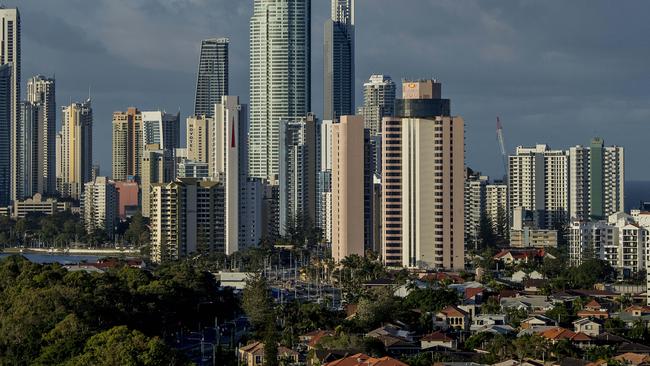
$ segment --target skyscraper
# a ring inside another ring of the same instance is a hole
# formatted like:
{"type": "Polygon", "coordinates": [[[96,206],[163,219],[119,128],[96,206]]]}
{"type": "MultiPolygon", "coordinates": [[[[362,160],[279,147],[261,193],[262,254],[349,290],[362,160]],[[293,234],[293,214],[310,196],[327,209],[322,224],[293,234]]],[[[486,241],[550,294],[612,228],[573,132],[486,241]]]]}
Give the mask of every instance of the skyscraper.
{"type": "Polygon", "coordinates": [[[280,150],[280,218],[279,227],[281,235],[285,235],[286,231],[298,227],[306,228],[310,225],[315,225],[316,217],[316,182],[317,172],[316,131],[317,119],[315,115],[310,114],[305,117],[283,121],[280,132],[281,145],[280,150]]]}
{"type": "Polygon", "coordinates": [[[365,124],[365,128],[370,130],[371,136],[375,136],[381,133],[381,127],[382,117],[394,116],[394,109],[396,94],[396,86],[390,76],[384,75],[372,75],[369,80],[364,85],[364,104],[360,109],[360,114],[364,116],[365,124]]]}
{"type": "Polygon", "coordinates": [[[176,114],[172,114],[161,111],[153,111],[149,112],[143,111],[142,114],[143,146],[145,147],[152,144],[159,144],[161,149],[171,150],[173,154],[173,150],[180,147],[180,112],[176,114]]]}
{"type": "Polygon", "coordinates": [[[20,112],[21,118],[19,131],[20,149],[18,156],[18,175],[22,180],[16,185],[16,198],[19,200],[32,197],[35,193],[44,193],[39,188],[39,182],[42,182],[38,174],[41,173],[39,161],[39,151],[41,139],[38,136],[43,134],[39,124],[39,117],[42,113],[38,105],[30,102],[22,102],[20,112]]]}
{"type": "Polygon", "coordinates": [[[221,102],[222,97],[228,94],[229,68],[229,38],[213,38],[202,41],[198,68],[194,115],[211,117],[214,112],[214,106],[221,102]]]}
{"type": "Polygon", "coordinates": [[[143,146],[142,135],[142,114],[138,109],[131,107],[125,112],[113,112],[112,131],[112,175],[114,180],[119,181],[124,181],[130,176],[140,176],[141,172],[140,165],[143,146]]]}
{"type": "Polygon", "coordinates": [[[224,207],[223,186],[218,182],[187,178],[182,178],[170,183],[153,184],[151,191],[151,255],[153,262],[158,263],[178,259],[197,252],[215,252],[224,253],[224,207]]]}
{"type": "Polygon", "coordinates": [[[279,129],[281,121],[287,117],[306,115],[310,112],[311,82],[311,0],[254,0],[254,13],[250,21],[250,139],[249,172],[251,176],[267,179],[277,177],[279,169],[279,129]]]}
{"type": "Polygon", "coordinates": [[[11,79],[10,107],[10,123],[9,128],[4,131],[9,131],[11,151],[10,161],[11,199],[15,200],[22,177],[20,177],[20,161],[19,156],[21,148],[20,143],[20,109],[21,87],[21,34],[20,15],[18,9],[0,7],[0,18],[2,22],[1,30],[0,65],[10,64],[11,71],[10,75],[11,79]]]}
{"type": "Polygon", "coordinates": [[[0,65],[0,207],[5,207],[9,206],[11,199],[11,136],[10,132],[12,116],[11,118],[12,102],[11,65],[0,65]]]}
{"type": "Polygon", "coordinates": [[[581,146],[576,146],[569,149],[569,185],[570,189],[569,200],[569,212],[572,219],[579,220],[601,220],[615,213],[624,211],[624,184],[625,180],[624,163],[624,147],[612,146],[604,146],[604,141],[600,138],[594,138],[589,147],[581,146]]]}
{"type": "Polygon", "coordinates": [[[332,179],[331,183],[332,205],[332,255],[335,261],[339,262],[346,257],[354,254],[363,256],[365,252],[364,239],[364,139],[363,117],[359,116],[342,116],[339,123],[332,124],[332,179]]]}
{"type": "Polygon", "coordinates": [[[29,79],[27,85],[27,101],[38,107],[39,112],[38,117],[38,125],[39,127],[37,156],[38,168],[37,176],[38,181],[37,192],[42,193],[52,194],[56,192],[56,161],[55,157],[56,115],[57,112],[56,107],[55,78],[48,78],[41,75],[37,75],[29,79]]]}
{"type": "Polygon", "coordinates": [[[328,243],[332,243],[332,193],[331,188],[332,166],[332,130],[333,120],[322,121],[318,129],[318,148],[317,153],[319,154],[318,165],[318,173],[317,214],[317,226],[322,230],[324,239],[328,243]]]}
{"type": "Polygon", "coordinates": [[[441,84],[433,80],[403,82],[403,99],[397,99],[395,106],[395,117],[384,117],[383,124],[382,164],[383,168],[382,235],[383,257],[386,265],[420,268],[464,269],[464,120],[460,117],[450,115],[450,100],[441,98],[441,84]]]}
{"type": "Polygon", "coordinates": [[[214,126],[212,132],[212,147],[210,162],[210,169],[213,179],[222,183],[224,199],[223,205],[224,209],[224,252],[229,255],[239,250],[240,246],[245,246],[244,238],[240,238],[240,222],[244,222],[241,217],[246,210],[247,201],[241,200],[247,179],[247,143],[248,113],[246,105],[240,104],[238,96],[224,96],[214,109],[214,126]]]}
{"type": "Polygon", "coordinates": [[[82,103],[73,103],[62,108],[62,122],[60,154],[61,158],[59,162],[60,175],[57,179],[58,190],[64,196],[68,196],[76,199],[80,199],[84,188],[84,184],[92,180],[92,163],[93,159],[92,150],[92,136],[93,116],[91,104],[91,100],[89,99],[82,103]]]}
{"type": "MultiPolygon", "coordinates": [[[[195,116],[187,118],[186,123],[187,157],[191,161],[211,164],[210,162],[215,149],[214,140],[214,121],[211,117],[201,116],[195,116]]],[[[213,170],[209,169],[211,175],[213,170]]]]}
{"type": "Polygon", "coordinates": [[[118,193],[114,182],[110,181],[107,177],[97,177],[92,181],[85,183],[85,187],[83,201],[83,215],[84,225],[88,234],[98,230],[105,232],[108,238],[112,239],[114,237],[115,227],[118,217],[118,193]]]}
{"type": "Polygon", "coordinates": [[[325,41],[324,46],[324,120],[334,120],[343,115],[352,115],[354,111],[355,58],[354,51],[355,46],[354,31],[354,0],[332,0],[331,19],[326,20],[324,32],[325,41]]]}
{"type": "Polygon", "coordinates": [[[160,145],[156,144],[145,145],[143,150],[141,168],[141,197],[142,215],[145,217],[150,217],[151,200],[150,202],[151,187],[155,184],[172,182],[175,168],[173,154],[171,150],[160,149],[160,145]]]}
{"type": "Polygon", "coordinates": [[[535,225],[541,229],[552,229],[559,223],[563,223],[568,219],[569,201],[568,152],[561,150],[552,150],[546,145],[541,144],[534,147],[526,148],[521,146],[517,147],[515,155],[509,156],[509,214],[511,218],[515,208],[521,208],[533,212],[535,225]]]}

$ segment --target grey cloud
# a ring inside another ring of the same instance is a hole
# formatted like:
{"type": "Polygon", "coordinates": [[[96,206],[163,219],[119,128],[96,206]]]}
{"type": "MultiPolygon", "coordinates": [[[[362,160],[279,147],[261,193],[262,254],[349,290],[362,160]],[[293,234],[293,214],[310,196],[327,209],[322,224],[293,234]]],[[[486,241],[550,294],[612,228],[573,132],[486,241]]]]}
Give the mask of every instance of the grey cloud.
{"type": "MultiPolygon", "coordinates": [[[[520,144],[546,143],[559,148],[587,142],[593,135],[602,135],[607,142],[626,146],[628,179],[650,179],[645,160],[645,141],[650,131],[650,41],[649,2],[641,0],[618,1],[598,0],[494,0],[357,0],[357,104],[361,103],[361,85],[371,73],[387,73],[397,80],[406,77],[438,77],[443,83],[443,93],[452,100],[452,111],[465,117],[467,125],[467,164],[490,175],[502,175],[495,137],[495,116],[500,115],[504,119],[507,143],[511,149],[520,144]]],[[[191,112],[200,39],[218,36],[231,37],[231,93],[248,100],[248,22],[254,0],[13,0],[6,5],[20,5],[23,18],[24,77],[34,73],[57,73],[59,103],[84,97],[90,83],[94,91],[97,136],[110,136],[110,112],[134,105],[144,108],[181,109],[183,116],[191,112]]],[[[313,0],[312,41],[312,106],[317,115],[322,112],[322,59],[323,23],[329,13],[329,0],[313,0]]],[[[97,138],[96,153],[105,171],[110,165],[110,141],[97,138]]]]}

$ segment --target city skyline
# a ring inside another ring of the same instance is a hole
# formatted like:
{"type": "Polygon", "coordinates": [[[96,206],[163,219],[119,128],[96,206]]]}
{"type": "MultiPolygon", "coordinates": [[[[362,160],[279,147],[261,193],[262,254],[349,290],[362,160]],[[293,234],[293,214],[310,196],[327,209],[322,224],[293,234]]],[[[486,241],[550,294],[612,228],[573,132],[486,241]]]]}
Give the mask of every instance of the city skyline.
{"type": "MultiPolygon", "coordinates": [[[[643,149],[644,123],[650,119],[650,108],[643,105],[649,94],[642,87],[650,77],[643,65],[648,47],[639,47],[638,34],[646,34],[649,27],[638,9],[649,5],[641,2],[628,2],[619,6],[604,2],[563,4],[563,13],[556,14],[553,2],[521,4],[514,7],[470,1],[430,3],[412,0],[407,7],[381,1],[358,1],[356,12],[356,105],[362,105],[362,84],[373,73],[387,74],[397,81],[406,77],[434,76],[447,85],[447,95],[454,101],[453,110],[462,111],[467,123],[467,165],[492,176],[500,176],[502,172],[495,135],[494,117],[500,115],[503,121],[508,152],[513,154],[515,146],[546,143],[556,148],[565,148],[580,143],[586,146],[594,135],[604,137],[609,143],[627,147],[627,180],[650,180],[650,173],[644,168],[643,149]],[[436,14],[459,25],[457,30],[435,28],[430,35],[417,31],[428,14],[436,14]],[[601,28],[601,22],[617,23],[616,34],[601,28]],[[419,57],[409,57],[407,64],[398,55],[406,52],[419,57]],[[409,22],[390,22],[397,16],[409,17],[409,22]],[[555,25],[553,31],[543,26],[550,21],[555,25]],[[619,130],[631,131],[622,137],[619,130]],[[382,37],[376,37],[381,26],[382,37]],[[582,15],[575,19],[578,9],[582,15]]],[[[142,1],[131,4],[119,1],[93,3],[94,11],[88,11],[90,3],[69,8],[72,13],[62,11],[66,6],[28,0],[6,2],[6,6],[19,6],[23,25],[23,81],[35,74],[56,75],[58,106],[86,98],[89,87],[93,98],[98,136],[110,133],[110,120],[113,112],[132,106],[145,110],[162,109],[174,113],[180,108],[182,121],[192,113],[200,40],[212,37],[229,37],[231,41],[231,94],[240,96],[243,103],[248,103],[248,20],[253,10],[249,2],[142,1]],[[166,20],[192,15],[196,22],[171,26],[166,20]],[[150,12],[161,18],[158,25],[144,21],[150,12]],[[121,19],[120,7],[128,7],[129,18],[121,19]],[[141,58],[133,51],[138,47],[151,57],[141,58]],[[118,80],[132,80],[123,92],[118,80]],[[68,39],[76,40],[72,49],[68,39]],[[224,20],[216,23],[211,17],[224,20]]],[[[322,117],[322,47],[312,47],[312,110],[322,117]]],[[[312,12],[312,43],[322,43],[322,24],[330,15],[330,2],[314,2],[312,12]]],[[[110,172],[110,141],[97,141],[94,155],[105,173],[110,172]]],[[[59,110],[57,124],[61,123],[59,110]]]]}

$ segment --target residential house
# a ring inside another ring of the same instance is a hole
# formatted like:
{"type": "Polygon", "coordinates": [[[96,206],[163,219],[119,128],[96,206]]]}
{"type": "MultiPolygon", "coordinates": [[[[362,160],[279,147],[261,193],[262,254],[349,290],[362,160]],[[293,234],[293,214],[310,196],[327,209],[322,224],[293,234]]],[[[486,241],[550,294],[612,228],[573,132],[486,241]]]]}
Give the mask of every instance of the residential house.
{"type": "Polygon", "coordinates": [[[334,332],[327,330],[316,330],[300,336],[299,341],[305,345],[306,345],[308,350],[314,349],[322,339],[322,338],[334,335],[334,332]]]}
{"type": "Polygon", "coordinates": [[[520,322],[520,329],[529,329],[537,327],[551,326],[555,324],[555,321],[545,316],[541,315],[533,315],[528,318],[520,322]]]}
{"type": "MultiPolygon", "coordinates": [[[[264,343],[260,342],[254,342],[240,348],[239,349],[239,361],[243,363],[243,365],[250,366],[261,366],[265,365],[264,358],[264,343]]],[[[299,359],[299,354],[292,350],[282,346],[278,346],[278,360],[290,360],[291,363],[298,363],[299,359]]]]}
{"type": "Polygon", "coordinates": [[[434,347],[443,347],[451,349],[457,349],[457,344],[456,340],[443,332],[438,331],[433,333],[423,336],[420,341],[421,349],[424,350],[434,347]]]}
{"type": "Polygon", "coordinates": [[[601,322],[597,320],[593,320],[588,318],[582,318],[573,322],[574,328],[575,333],[582,333],[586,334],[591,337],[596,337],[601,334],[603,330],[603,326],[601,322]]]}
{"type": "Polygon", "coordinates": [[[534,261],[541,262],[544,258],[548,258],[555,259],[555,256],[549,254],[546,250],[542,249],[503,249],[492,258],[496,261],[508,265],[517,265],[523,263],[529,263],[534,261]]]}
{"type": "Polygon", "coordinates": [[[544,276],[540,273],[536,271],[531,271],[533,272],[527,273],[522,270],[520,270],[516,272],[511,276],[511,281],[517,283],[522,283],[524,280],[529,279],[544,279],[544,276]]]}
{"type": "Polygon", "coordinates": [[[466,331],[469,330],[470,320],[470,314],[456,306],[450,305],[445,308],[436,314],[436,320],[437,322],[446,324],[449,327],[466,331]]]}
{"type": "Polygon", "coordinates": [[[475,331],[488,325],[502,325],[506,324],[507,317],[506,314],[482,314],[472,318],[472,322],[470,328],[471,331],[475,331]]]}
{"type": "Polygon", "coordinates": [[[556,327],[542,331],[537,334],[549,340],[553,345],[562,340],[567,340],[576,346],[580,348],[585,348],[592,345],[593,342],[591,337],[586,334],[582,333],[577,333],[567,329],[560,327],[556,327]]]}
{"type": "Polygon", "coordinates": [[[577,316],[581,318],[587,318],[608,319],[610,316],[609,311],[604,307],[600,303],[594,299],[585,305],[581,310],[577,312],[577,316]]]}
{"type": "Polygon", "coordinates": [[[629,327],[633,326],[635,322],[639,321],[643,321],[647,324],[650,323],[650,306],[644,306],[634,305],[627,308],[623,311],[618,314],[618,318],[625,322],[629,327]]]}
{"type": "Polygon", "coordinates": [[[546,296],[540,295],[519,295],[513,298],[501,298],[500,304],[503,309],[513,308],[527,310],[525,311],[536,313],[543,313],[550,310],[554,307],[554,302],[546,296]]]}
{"type": "Polygon", "coordinates": [[[524,291],[530,293],[540,293],[543,289],[545,287],[548,285],[548,280],[544,279],[528,279],[524,281],[524,291]]]}

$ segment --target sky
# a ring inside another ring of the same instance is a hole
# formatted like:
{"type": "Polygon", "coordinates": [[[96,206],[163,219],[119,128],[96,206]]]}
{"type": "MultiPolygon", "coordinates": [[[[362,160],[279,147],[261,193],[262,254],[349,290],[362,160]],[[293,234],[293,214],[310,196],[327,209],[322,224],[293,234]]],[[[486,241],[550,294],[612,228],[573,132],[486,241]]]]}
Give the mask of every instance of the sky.
{"type": "MultiPolygon", "coordinates": [[[[443,96],[452,100],[452,114],[464,117],[466,124],[466,163],[474,169],[498,178],[504,174],[495,132],[496,116],[501,116],[507,150],[512,153],[516,146],[543,143],[557,149],[590,142],[592,136],[604,137],[606,144],[626,147],[626,180],[650,180],[647,143],[650,136],[650,26],[650,2],[642,0],[615,1],[607,0],[356,0],[356,105],[362,105],[361,85],[373,73],[389,74],[397,82],[404,78],[436,78],[443,83],[443,96]]],[[[94,113],[94,160],[101,165],[103,175],[111,175],[111,113],[134,105],[142,110],[162,109],[172,112],[180,111],[183,120],[192,113],[200,42],[205,38],[230,37],[230,93],[248,101],[248,25],[254,0],[6,0],[4,5],[20,7],[22,26],[22,68],[23,86],[31,75],[42,74],[56,77],[58,107],[92,96],[94,113]]],[[[312,106],[316,115],[322,115],[323,64],[322,59],[323,25],[330,12],[328,0],[312,0],[312,106]]]]}

